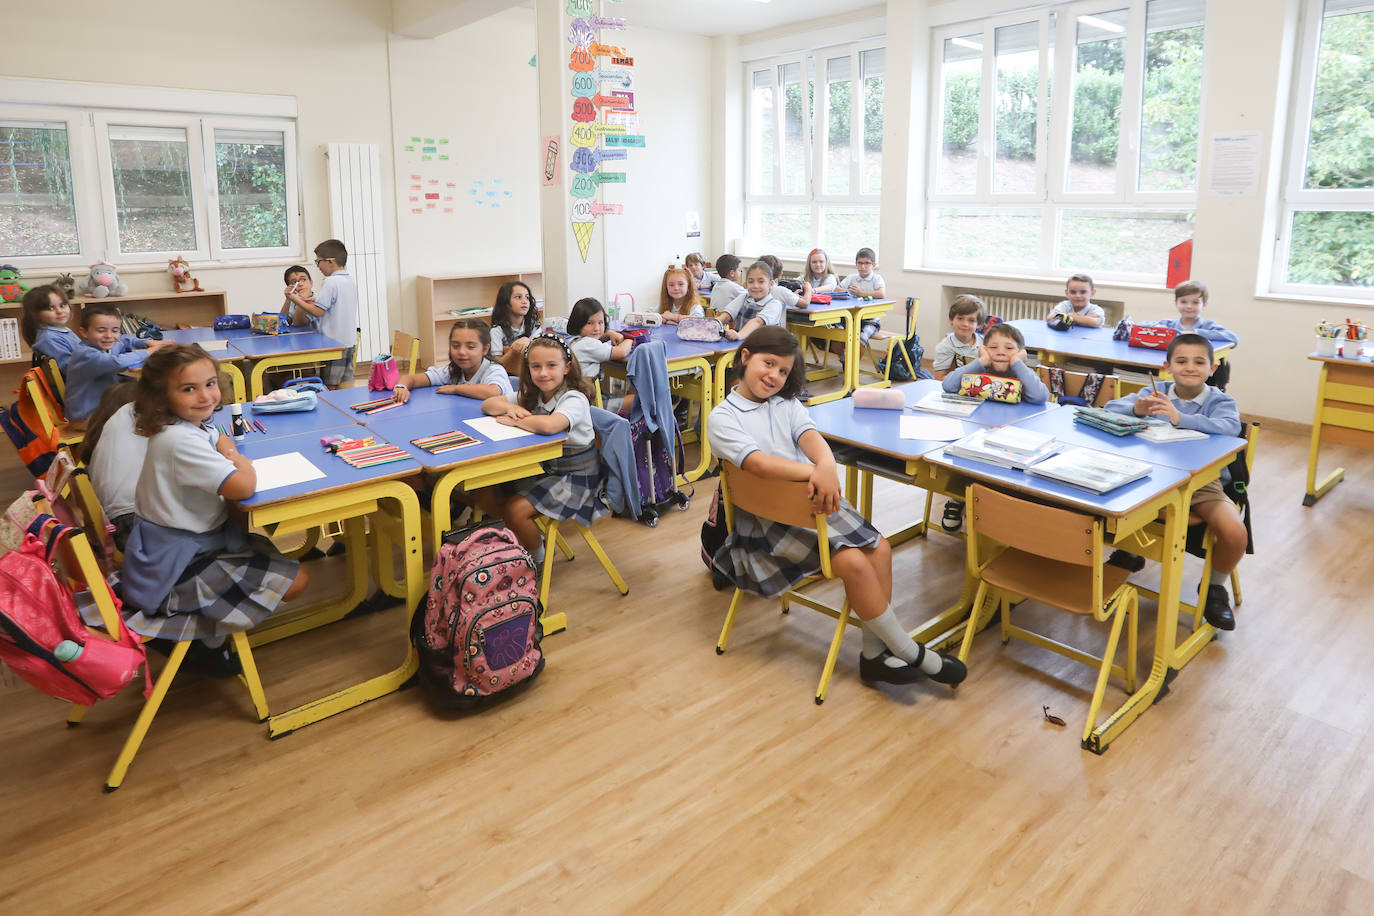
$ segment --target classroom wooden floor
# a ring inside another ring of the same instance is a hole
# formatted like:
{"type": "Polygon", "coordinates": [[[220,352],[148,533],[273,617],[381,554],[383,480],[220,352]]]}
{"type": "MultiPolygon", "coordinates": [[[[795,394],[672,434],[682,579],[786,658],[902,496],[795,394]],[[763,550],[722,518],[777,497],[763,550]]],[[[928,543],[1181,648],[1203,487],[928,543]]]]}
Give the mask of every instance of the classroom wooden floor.
{"type": "MultiPolygon", "coordinates": [[[[728,596],[711,591],[696,541],[712,488],[699,484],[689,511],[671,514],[654,530],[616,519],[598,523],[599,536],[633,587],[618,597],[587,551],[556,569],[555,596],[571,627],[547,640],[548,669],[529,693],[475,716],[431,713],[418,690],[397,694],[270,742],[237,682],[180,678],[119,792],[100,789],[140,702],[132,689],[91,711],[78,730],[63,727],[64,706],[22,685],[0,687],[5,807],[0,835],[0,912],[496,912],[645,913],[778,912],[1367,913],[1374,909],[1374,621],[1368,553],[1374,544],[1374,455],[1331,447],[1323,464],[1345,463],[1349,477],[1313,509],[1301,508],[1307,440],[1269,432],[1261,443],[1254,487],[1259,553],[1244,564],[1239,629],[1211,645],[1176,679],[1172,691],[1099,758],[1077,743],[1094,672],[1025,645],[1001,646],[991,632],[976,641],[969,680],[956,692],[935,684],[868,690],[857,679],[858,633],[850,633],[826,704],[811,699],[831,622],[800,608],[786,619],[762,599],[746,605],[728,654],[712,651],[728,596]],[[1042,704],[1070,722],[1066,730],[1043,721],[1042,704]]],[[[279,710],[396,663],[403,647],[397,611],[342,623],[257,652],[271,706],[279,710]]],[[[938,534],[896,550],[897,613],[912,624],[953,600],[961,574],[962,542],[938,534]]],[[[882,523],[916,510],[916,493],[884,489],[882,523]]],[[[1060,632],[1100,647],[1103,634],[1068,620],[1060,632]]],[[[1153,605],[1146,603],[1142,658],[1153,634],[1153,605]]],[[[1027,616],[1060,623],[1051,611],[1031,609],[1027,616]]]]}

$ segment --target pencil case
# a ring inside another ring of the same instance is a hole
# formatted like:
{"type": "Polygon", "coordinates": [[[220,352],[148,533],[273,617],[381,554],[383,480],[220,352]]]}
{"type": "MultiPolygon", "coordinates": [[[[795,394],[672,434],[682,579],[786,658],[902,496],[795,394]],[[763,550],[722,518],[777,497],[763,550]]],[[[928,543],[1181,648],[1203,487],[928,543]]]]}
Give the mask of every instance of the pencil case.
{"type": "Polygon", "coordinates": [[[325,393],[328,389],[319,376],[312,377],[303,377],[291,380],[285,383],[281,388],[320,393],[325,393]]]}
{"type": "Polygon", "coordinates": [[[1008,403],[1020,403],[1022,395],[1022,384],[1019,379],[987,374],[969,373],[960,377],[960,395],[1008,403]]]}
{"type": "Polygon", "coordinates": [[[718,318],[686,317],[679,320],[676,331],[678,339],[700,342],[717,342],[724,336],[724,325],[718,318]]]}
{"type": "Polygon", "coordinates": [[[1142,419],[1118,413],[1102,408],[1075,408],[1074,421],[1109,433],[1116,436],[1123,437],[1142,431],[1149,426],[1142,419]]]}
{"type": "Polygon", "coordinates": [[[317,407],[318,395],[312,390],[284,388],[261,396],[253,402],[254,413],[278,413],[311,411],[317,407]]]}
{"type": "Polygon", "coordinates": [[[251,328],[254,333],[259,333],[273,335],[279,334],[281,329],[281,313],[268,313],[254,313],[251,317],[251,328]]]}
{"type": "Polygon", "coordinates": [[[1130,328],[1128,342],[1130,347],[1158,350],[1166,350],[1177,333],[1174,329],[1147,325],[1135,325],[1130,328]]]}
{"type": "Polygon", "coordinates": [[[249,329],[251,325],[250,317],[246,314],[228,314],[215,317],[213,324],[213,330],[236,330],[249,329]]]}
{"type": "Polygon", "coordinates": [[[854,408],[870,408],[894,410],[902,410],[905,406],[905,396],[902,391],[889,388],[885,389],[859,388],[853,394],[854,408]]]}
{"type": "Polygon", "coordinates": [[[656,327],[662,325],[662,319],[660,314],[653,312],[630,312],[624,316],[623,322],[626,327],[656,327]]]}

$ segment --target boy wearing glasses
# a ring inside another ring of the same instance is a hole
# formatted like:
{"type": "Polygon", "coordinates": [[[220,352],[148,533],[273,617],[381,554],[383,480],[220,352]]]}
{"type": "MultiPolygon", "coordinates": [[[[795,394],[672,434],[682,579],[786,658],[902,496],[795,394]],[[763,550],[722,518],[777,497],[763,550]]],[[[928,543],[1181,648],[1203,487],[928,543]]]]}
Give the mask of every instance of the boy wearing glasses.
{"type": "Polygon", "coordinates": [[[316,246],[314,263],[325,278],[312,300],[292,298],[293,304],[310,316],[320,332],[347,345],[341,358],[324,364],[322,378],[329,387],[336,388],[352,375],[357,327],[358,300],[356,284],[346,268],[348,254],[345,245],[337,239],[328,239],[316,246]]]}

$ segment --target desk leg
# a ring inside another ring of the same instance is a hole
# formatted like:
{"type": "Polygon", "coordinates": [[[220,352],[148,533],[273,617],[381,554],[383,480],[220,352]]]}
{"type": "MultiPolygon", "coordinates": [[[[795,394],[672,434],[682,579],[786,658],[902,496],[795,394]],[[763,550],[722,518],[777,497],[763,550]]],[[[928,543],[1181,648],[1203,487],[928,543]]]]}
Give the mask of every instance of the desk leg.
{"type": "Polygon", "coordinates": [[[366,597],[368,580],[367,552],[362,518],[356,516],[344,520],[347,572],[345,590],[342,594],[323,599],[302,607],[289,609],[281,613],[273,615],[248,634],[250,646],[255,648],[341,620],[366,597]]]}
{"type": "Polygon", "coordinates": [[[413,676],[418,666],[418,656],[409,641],[410,615],[414,613],[425,590],[426,579],[421,568],[421,529],[418,499],[413,489],[397,481],[387,481],[375,493],[376,498],[394,498],[397,502],[404,535],[406,606],[402,636],[406,644],[406,653],[400,666],[388,672],[315,701],[310,702],[268,719],[268,734],[274,739],[302,727],[395,691],[413,676]]]}
{"type": "Polygon", "coordinates": [[[1094,728],[1089,737],[1083,743],[1084,748],[1100,754],[1137,718],[1153,704],[1165,687],[1167,675],[1176,664],[1176,642],[1182,570],[1186,539],[1186,509],[1180,492],[1173,497],[1165,510],[1164,536],[1165,552],[1162,559],[1160,594],[1157,613],[1157,628],[1154,657],[1149,677],[1120,707],[1094,728]]]}
{"type": "Polygon", "coordinates": [[[854,320],[852,313],[847,313],[840,319],[845,329],[845,366],[840,390],[812,397],[809,401],[809,405],[815,405],[841,399],[849,395],[854,388],[853,381],[857,376],[856,363],[859,352],[857,327],[859,323],[854,320]]]}
{"type": "Polygon", "coordinates": [[[1317,481],[1317,464],[1323,419],[1326,403],[1328,370],[1329,364],[1322,361],[1317,392],[1315,412],[1312,427],[1306,488],[1303,505],[1310,507],[1327,492],[1344,478],[1345,468],[1337,468],[1325,477],[1319,485],[1317,481]]]}
{"type": "Polygon", "coordinates": [[[697,466],[690,470],[682,469],[681,477],[684,482],[694,482],[709,473],[713,458],[708,439],[708,416],[716,401],[713,396],[717,386],[711,364],[704,359],[693,361],[690,365],[698,374],[701,397],[700,408],[699,460],[697,466]]]}

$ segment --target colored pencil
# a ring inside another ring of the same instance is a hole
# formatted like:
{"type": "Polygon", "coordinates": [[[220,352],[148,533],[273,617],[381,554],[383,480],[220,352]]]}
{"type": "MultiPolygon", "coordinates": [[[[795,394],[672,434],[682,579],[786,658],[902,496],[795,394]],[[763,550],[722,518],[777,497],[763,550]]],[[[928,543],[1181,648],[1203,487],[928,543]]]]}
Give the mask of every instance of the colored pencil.
{"type": "Polygon", "coordinates": [[[387,410],[401,407],[406,405],[398,402],[391,402],[379,407],[374,407],[364,412],[368,415],[370,415],[387,410]]]}
{"type": "Polygon", "coordinates": [[[390,403],[395,403],[392,397],[387,397],[359,403],[360,404],[351,405],[351,409],[355,411],[365,411],[390,403]]]}

